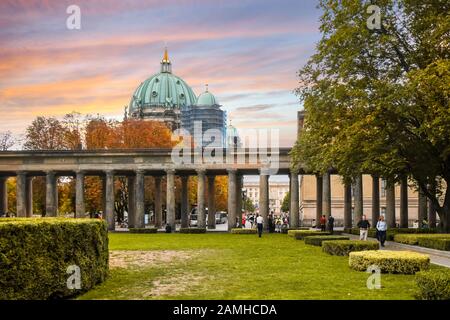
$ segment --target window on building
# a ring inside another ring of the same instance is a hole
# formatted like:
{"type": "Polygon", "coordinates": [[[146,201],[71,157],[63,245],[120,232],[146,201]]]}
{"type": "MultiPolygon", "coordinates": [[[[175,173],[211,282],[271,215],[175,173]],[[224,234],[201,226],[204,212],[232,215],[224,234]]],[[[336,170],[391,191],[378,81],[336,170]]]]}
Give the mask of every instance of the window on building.
{"type": "Polygon", "coordinates": [[[386,179],[382,179],[381,182],[381,197],[386,197],[386,189],[387,183],[386,179]]]}

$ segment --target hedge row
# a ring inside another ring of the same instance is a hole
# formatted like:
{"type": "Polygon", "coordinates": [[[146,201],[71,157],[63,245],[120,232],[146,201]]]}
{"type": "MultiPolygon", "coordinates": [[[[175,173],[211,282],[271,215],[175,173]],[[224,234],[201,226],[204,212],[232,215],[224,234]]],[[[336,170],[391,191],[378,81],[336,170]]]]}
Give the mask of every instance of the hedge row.
{"type": "Polygon", "coordinates": [[[415,280],[418,287],[418,291],[416,294],[416,299],[427,300],[450,300],[450,269],[446,268],[442,268],[442,269],[430,271],[421,271],[416,274],[415,280]]]}
{"type": "Polygon", "coordinates": [[[375,241],[352,240],[348,240],[328,241],[322,241],[322,251],[332,255],[343,256],[348,256],[350,252],[358,251],[373,250],[379,250],[379,243],[375,241]]]}
{"type": "Polygon", "coordinates": [[[108,273],[108,242],[107,225],[103,220],[93,219],[35,218],[6,219],[2,218],[0,224],[0,299],[54,299],[74,296],[90,289],[97,284],[104,281],[108,273]],[[70,289],[67,283],[78,284],[70,281],[77,272],[79,266],[81,281],[80,289],[70,289]]]}
{"type": "Polygon", "coordinates": [[[304,238],[306,244],[318,246],[322,246],[322,242],[325,241],[329,240],[340,241],[345,240],[349,240],[351,239],[347,236],[340,236],[326,235],[324,236],[308,236],[304,238]]]}
{"type": "Polygon", "coordinates": [[[422,237],[424,238],[419,238],[418,245],[422,247],[430,248],[440,250],[446,251],[450,251],[450,238],[434,238],[422,237]]]}
{"type": "Polygon", "coordinates": [[[281,229],[281,233],[287,234],[290,232],[288,231],[295,230],[310,230],[310,228],[308,227],[299,227],[297,228],[283,228],[281,229]]]}
{"type": "Polygon", "coordinates": [[[394,241],[405,244],[413,245],[417,245],[430,248],[449,251],[450,249],[450,234],[398,234],[394,236],[394,241]]]}
{"type": "Polygon", "coordinates": [[[234,234],[256,234],[257,232],[257,230],[252,228],[253,229],[247,228],[233,228],[232,230],[231,228],[231,233],[234,234]]]}
{"type": "MultiPolygon", "coordinates": [[[[431,234],[436,233],[436,229],[432,229],[426,228],[428,229],[416,228],[391,228],[393,229],[388,229],[386,233],[386,240],[392,241],[393,240],[395,235],[400,233],[403,234],[431,234]]],[[[344,232],[356,235],[360,235],[360,231],[359,228],[346,228],[345,227],[344,232]]],[[[374,228],[370,228],[368,234],[369,237],[375,238],[376,236],[376,229],[374,228]]]]}
{"type": "Polygon", "coordinates": [[[206,228],[180,228],[179,231],[179,233],[193,234],[197,234],[206,233],[206,228]]]}
{"type": "Polygon", "coordinates": [[[132,233],[157,233],[158,228],[129,228],[129,232],[132,233]]]}
{"type": "Polygon", "coordinates": [[[306,237],[308,236],[323,235],[330,235],[330,233],[329,232],[325,232],[312,230],[289,230],[288,235],[289,236],[291,236],[298,240],[303,240],[305,236],[306,237]]]}
{"type": "Polygon", "coordinates": [[[407,251],[373,250],[369,251],[349,252],[349,266],[353,269],[359,271],[366,271],[368,267],[374,265],[381,269],[381,273],[392,273],[413,274],[419,271],[429,269],[430,259],[428,255],[407,251]]]}

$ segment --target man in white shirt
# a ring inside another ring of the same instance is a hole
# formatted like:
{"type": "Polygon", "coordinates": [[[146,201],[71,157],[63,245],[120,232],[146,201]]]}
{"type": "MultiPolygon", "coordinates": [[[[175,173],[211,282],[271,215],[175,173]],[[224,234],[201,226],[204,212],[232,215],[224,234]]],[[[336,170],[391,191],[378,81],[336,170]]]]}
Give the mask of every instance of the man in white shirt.
{"type": "Polygon", "coordinates": [[[263,217],[258,214],[256,220],[258,233],[259,237],[261,237],[263,229],[263,225],[264,221],[263,217]]]}

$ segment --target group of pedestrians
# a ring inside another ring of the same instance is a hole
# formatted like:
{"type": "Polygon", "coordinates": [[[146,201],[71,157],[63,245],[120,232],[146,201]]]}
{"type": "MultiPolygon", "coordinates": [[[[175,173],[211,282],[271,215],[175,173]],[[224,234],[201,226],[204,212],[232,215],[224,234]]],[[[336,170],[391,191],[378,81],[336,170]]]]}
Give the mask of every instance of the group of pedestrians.
{"type": "MultiPolygon", "coordinates": [[[[385,246],[387,227],[384,216],[382,214],[378,220],[376,226],[376,237],[382,247],[385,246]]],[[[367,219],[366,215],[363,215],[361,219],[357,224],[360,232],[360,240],[367,240],[369,230],[371,226],[369,221],[367,219]]],[[[327,220],[326,215],[322,215],[319,221],[320,229],[322,231],[327,231],[333,234],[334,228],[334,218],[330,215],[327,220]]]]}
{"type": "Polygon", "coordinates": [[[327,220],[326,215],[322,215],[319,221],[321,231],[328,231],[332,234],[333,234],[334,228],[334,217],[330,215],[327,220]]]}
{"type": "MultiPolygon", "coordinates": [[[[382,247],[386,246],[385,245],[387,229],[387,225],[385,221],[385,219],[383,215],[381,215],[378,220],[376,226],[376,237],[382,247]]],[[[367,239],[369,230],[371,225],[367,219],[366,215],[363,215],[361,220],[359,221],[357,225],[359,229],[360,233],[360,240],[362,240],[366,241],[367,239]]]]}

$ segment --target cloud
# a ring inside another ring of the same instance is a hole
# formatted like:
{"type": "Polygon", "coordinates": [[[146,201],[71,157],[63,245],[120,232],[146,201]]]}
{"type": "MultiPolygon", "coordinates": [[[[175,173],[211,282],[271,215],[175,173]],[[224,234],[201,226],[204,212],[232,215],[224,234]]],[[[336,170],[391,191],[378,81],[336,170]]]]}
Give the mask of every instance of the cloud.
{"type": "MultiPolygon", "coordinates": [[[[101,113],[121,117],[125,106],[139,83],[158,71],[164,42],[168,43],[174,73],[184,79],[198,94],[203,91],[206,83],[239,127],[254,123],[260,126],[276,126],[277,122],[294,118],[298,103],[292,92],[298,85],[297,71],[314,49],[314,43],[318,38],[315,1],[282,0],[221,0],[212,2],[208,0],[121,0],[75,1],[82,8],[82,30],[74,32],[65,29],[66,7],[74,1],[5,0],[0,2],[0,109],[1,124],[18,133],[38,115],[59,116],[74,110],[89,113],[101,113]]],[[[294,122],[283,122],[283,126],[295,126],[294,122]]]]}

